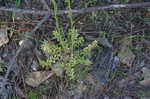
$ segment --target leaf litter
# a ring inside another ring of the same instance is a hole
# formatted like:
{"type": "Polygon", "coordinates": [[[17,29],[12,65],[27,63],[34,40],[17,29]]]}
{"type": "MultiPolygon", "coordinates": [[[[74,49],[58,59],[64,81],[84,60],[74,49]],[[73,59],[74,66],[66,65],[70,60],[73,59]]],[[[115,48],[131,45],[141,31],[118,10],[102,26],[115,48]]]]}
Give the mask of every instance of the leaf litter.
{"type": "MultiPolygon", "coordinates": [[[[69,99],[73,97],[76,99],[108,99],[106,98],[115,99],[140,99],[136,94],[136,90],[142,90],[143,86],[141,89],[138,89],[138,85],[134,83],[136,83],[136,77],[132,76],[140,69],[137,69],[135,63],[134,65],[134,60],[136,60],[136,55],[132,49],[134,47],[132,43],[137,39],[139,40],[139,38],[134,39],[129,37],[128,34],[138,34],[143,33],[141,34],[149,33],[149,25],[144,23],[150,23],[148,22],[144,22],[140,19],[138,19],[139,13],[146,13],[146,8],[142,9],[127,9],[125,10],[119,9],[119,14],[117,10],[107,11],[104,13],[100,11],[100,15],[94,12],[96,19],[94,16],[94,22],[92,23],[93,20],[87,18],[87,16],[91,18],[92,17],[90,14],[79,19],[83,24],[90,25],[92,31],[87,31],[87,33],[91,32],[90,36],[86,36],[85,38],[87,42],[94,40],[99,40],[99,44],[101,47],[102,51],[98,52],[99,53],[94,52],[96,59],[92,59],[93,63],[91,71],[86,75],[86,79],[82,81],[77,81],[78,83],[72,87],[68,86],[68,82],[66,82],[66,78],[61,77],[64,71],[56,66],[54,68],[48,69],[44,66],[44,72],[41,67],[32,67],[34,72],[28,72],[23,69],[20,74],[24,74],[25,78],[20,76],[12,78],[13,83],[8,81],[6,90],[0,91],[5,96],[12,96],[13,92],[12,91],[13,88],[8,86],[14,85],[14,81],[19,86],[14,88],[18,89],[16,91],[20,97],[26,97],[26,90],[30,92],[32,89],[31,97],[37,99],[34,97],[34,93],[37,89],[41,89],[38,86],[43,85],[47,87],[42,88],[45,89],[47,93],[39,92],[38,93],[41,97],[45,97],[51,99],[56,99],[55,95],[59,99],[69,99]],[[109,34],[107,34],[107,38],[101,38],[97,36],[89,37],[95,35],[97,31],[98,34],[100,31],[104,31],[109,34]],[[118,91],[117,95],[119,96],[114,95],[112,91],[117,90],[115,89],[120,90],[125,92],[125,94],[121,96],[119,91],[118,91]],[[117,40],[112,41],[113,37],[112,35],[118,34],[121,38],[117,40]],[[119,71],[119,74],[113,75],[114,79],[110,77],[110,73],[119,71]],[[128,86],[131,81],[135,81],[131,88],[128,86]],[[44,84],[45,81],[55,82],[51,84],[44,84]],[[54,77],[54,79],[50,79],[53,75],[60,76],[58,77],[54,77]],[[109,23],[110,16],[114,17],[109,23]],[[114,46],[116,42],[121,42],[116,46],[114,46]],[[69,90],[70,94],[67,94],[67,87],[69,90]],[[135,25],[130,27],[130,23],[135,25]],[[120,49],[121,50],[117,50],[117,49],[119,45],[120,49]],[[136,14],[138,11],[138,17],[136,14]],[[102,18],[104,14],[105,18],[102,18]],[[49,90],[47,86],[51,88],[49,90]],[[131,90],[125,90],[129,88],[131,90]],[[96,20],[101,19],[103,20],[96,20]]],[[[12,49],[18,49],[18,41],[11,38],[8,39],[8,35],[5,29],[5,34],[1,42],[0,50],[0,56],[2,60],[6,60],[5,57],[2,57],[1,53],[6,53],[11,52],[12,49]],[[7,46],[1,47],[3,45],[7,46]],[[7,43],[10,42],[10,44],[7,43]]],[[[41,27],[37,33],[36,37],[39,41],[36,46],[40,46],[40,40],[47,39],[49,40],[51,36],[50,34],[54,29],[48,29],[52,22],[48,22],[41,27]]],[[[140,85],[145,86],[149,86],[150,80],[150,74],[148,66],[149,64],[145,58],[143,63],[139,60],[140,67],[144,67],[142,70],[144,76],[144,80],[138,81],[140,85]]],[[[26,29],[26,19],[23,18],[26,18],[33,21],[27,22],[29,28],[33,22],[34,24],[33,19],[38,21],[41,18],[38,16],[33,16],[23,15],[21,23],[26,29]]],[[[21,4],[24,6],[26,5],[30,7],[30,3],[34,3],[35,9],[42,9],[42,7],[39,3],[40,1],[32,0],[34,1],[25,0],[25,4],[21,4]],[[38,4],[38,8],[36,4],[38,4]]],[[[42,52],[34,57],[32,62],[36,65],[39,63],[36,59],[40,60],[41,55],[43,58],[42,52]]],[[[15,6],[13,1],[8,2],[10,0],[6,0],[0,4],[4,5],[15,6]],[[6,2],[9,4],[4,3],[6,2]]],[[[108,1],[111,3],[127,3],[122,0],[118,1],[114,0],[113,2],[110,0],[106,0],[105,3],[108,1]]],[[[58,0],[58,4],[60,8],[64,8],[64,4],[59,0],[58,0]]],[[[66,17],[62,17],[61,20],[65,20],[62,24],[66,29],[67,27],[65,22],[66,17]]],[[[76,4],[81,3],[85,1],[88,2],[85,0],[81,1],[77,0],[76,4]]],[[[143,52],[147,52],[147,57],[149,57],[149,52],[144,49],[143,52]]],[[[19,66],[26,65],[24,66],[28,68],[27,64],[19,64],[19,66]]],[[[86,30],[80,28],[83,26],[79,25],[81,32],[86,30]]],[[[149,45],[149,39],[146,39],[146,44],[149,45]]],[[[18,23],[20,26],[19,21],[15,26],[19,28],[18,23]]],[[[129,4],[130,3],[135,1],[127,0],[129,4]]],[[[33,49],[32,53],[37,53],[34,49],[33,49]]],[[[3,81],[0,81],[0,84],[4,85],[3,81]]],[[[32,56],[26,55],[27,59],[32,56]]],[[[26,60],[20,57],[19,56],[20,60],[26,60]]],[[[103,0],[99,3],[101,6],[103,0]]],[[[14,35],[19,38],[21,38],[17,35],[14,35]]],[[[92,4],[90,0],[90,7],[92,4]]],[[[27,60],[28,64],[31,63],[27,60]]],[[[98,5],[98,3],[93,3],[98,5]]],[[[88,33],[84,35],[89,35],[88,33]]],[[[17,64],[17,59],[15,63],[17,64]]],[[[3,18],[3,14],[1,17],[3,18]]],[[[140,16],[144,17],[143,15],[140,16]]],[[[11,60],[11,58],[8,59],[11,60]]]]}

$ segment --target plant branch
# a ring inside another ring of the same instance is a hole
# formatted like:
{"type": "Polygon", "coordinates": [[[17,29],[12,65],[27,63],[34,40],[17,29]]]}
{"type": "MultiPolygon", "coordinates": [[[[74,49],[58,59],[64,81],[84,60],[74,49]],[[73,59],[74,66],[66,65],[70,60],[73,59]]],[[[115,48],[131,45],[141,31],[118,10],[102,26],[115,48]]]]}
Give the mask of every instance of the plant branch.
{"type": "MultiPolygon", "coordinates": [[[[126,4],[119,4],[104,6],[91,7],[87,8],[76,9],[72,10],[72,13],[81,14],[82,14],[94,11],[106,10],[111,9],[127,8],[133,8],[142,7],[146,7],[150,6],[150,2],[142,2],[144,3],[140,3],[126,4]]],[[[0,7],[0,11],[5,11],[17,13],[24,13],[28,14],[41,15],[46,15],[50,14],[48,15],[53,15],[54,13],[54,11],[50,9],[48,10],[50,11],[35,10],[21,9],[16,8],[12,8],[0,7]]],[[[67,14],[70,12],[67,10],[58,10],[57,14],[67,14]]]]}

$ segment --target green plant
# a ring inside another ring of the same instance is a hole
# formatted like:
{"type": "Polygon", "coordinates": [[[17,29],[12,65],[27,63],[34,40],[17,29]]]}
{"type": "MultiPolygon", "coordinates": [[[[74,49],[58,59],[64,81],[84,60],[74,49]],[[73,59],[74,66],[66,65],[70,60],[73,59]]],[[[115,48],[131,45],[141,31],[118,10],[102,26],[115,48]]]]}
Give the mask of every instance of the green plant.
{"type": "Polygon", "coordinates": [[[119,71],[115,71],[110,74],[113,76],[118,77],[122,77],[127,76],[127,73],[125,72],[119,71]]]}
{"type": "Polygon", "coordinates": [[[117,96],[122,96],[124,93],[124,91],[119,89],[115,90],[114,89],[113,94],[117,96]]]}
{"type": "Polygon", "coordinates": [[[138,79],[140,81],[144,80],[144,75],[143,74],[139,76],[138,79]]]}
{"type": "Polygon", "coordinates": [[[121,3],[129,3],[131,1],[129,0],[122,0],[121,3]]]}
{"type": "MultiPolygon", "coordinates": [[[[70,27],[66,33],[63,29],[59,24],[57,13],[57,6],[55,0],[52,0],[52,2],[54,9],[55,14],[54,15],[55,20],[56,24],[56,29],[53,33],[53,35],[56,40],[56,42],[51,42],[44,40],[42,45],[42,49],[48,57],[45,61],[40,61],[41,65],[46,66],[54,66],[54,64],[59,64],[59,68],[63,68],[63,71],[65,71],[67,75],[69,80],[76,80],[79,73],[84,71],[79,71],[81,70],[79,68],[82,68],[84,70],[83,67],[84,68],[88,68],[86,66],[90,65],[92,63],[88,58],[91,54],[90,55],[91,50],[97,46],[97,41],[94,41],[86,47],[85,48],[81,48],[80,45],[84,40],[83,37],[80,37],[77,30],[74,25],[73,17],[72,15],[71,4],[70,0],[66,0],[66,2],[68,6],[69,13],[68,15],[70,22],[70,27]]],[[[87,72],[87,69],[86,70],[87,72]]]]}
{"type": "Polygon", "coordinates": [[[28,91],[27,98],[28,99],[37,99],[37,94],[31,91],[29,93],[28,91]]]}
{"type": "Polygon", "coordinates": [[[15,2],[17,8],[19,8],[21,4],[21,0],[16,0],[16,4],[15,2]]]}
{"type": "MultiPolygon", "coordinates": [[[[21,4],[21,0],[16,0],[15,3],[16,8],[19,8],[21,4]]],[[[16,16],[16,14],[14,13],[12,13],[12,14],[13,23],[16,16]]]]}
{"type": "Polygon", "coordinates": [[[94,6],[99,2],[96,0],[89,0],[85,2],[86,1],[84,1],[80,3],[80,7],[86,8],[89,7],[94,6]]]}
{"type": "Polygon", "coordinates": [[[139,98],[142,99],[144,98],[142,97],[148,97],[149,95],[149,93],[145,91],[141,90],[136,93],[139,98]]]}

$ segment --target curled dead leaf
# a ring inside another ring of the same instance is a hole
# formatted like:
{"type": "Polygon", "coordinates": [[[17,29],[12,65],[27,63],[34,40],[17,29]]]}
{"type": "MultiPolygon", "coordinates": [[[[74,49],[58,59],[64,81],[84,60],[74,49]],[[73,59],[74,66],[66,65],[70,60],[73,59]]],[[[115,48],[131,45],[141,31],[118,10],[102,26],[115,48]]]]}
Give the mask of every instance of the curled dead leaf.
{"type": "Polygon", "coordinates": [[[57,76],[62,77],[64,69],[63,71],[63,67],[62,69],[61,64],[57,63],[59,64],[56,64],[51,67],[53,72],[57,75],[57,76]]]}
{"type": "Polygon", "coordinates": [[[131,50],[130,47],[132,44],[132,39],[127,37],[126,37],[122,40],[121,44],[121,48],[118,54],[119,57],[121,62],[124,64],[129,65],[127,66],[131,67],[133,62],[135,58],[135,56],[131,50]]]}
{"type": "Polygon", "coordinates": [[[148,68],[144,67],[143,69],[142,67],[142,71],[144,76],[144,80],[140,81],[139,83],[144,86],[150,86],[150,70],[148,68]]]}
{"type": "Polygon", "coordinates": [[[46,71],[42,71],[44,72],[41,71],[39,72],[32,72],[28,74],[27,75],[25,79],[26,84],[30,85],[28,86],[37,87],[38,86],[43,82],[53,76],[54,73],[49,71],[48,72],[46,71]]]}

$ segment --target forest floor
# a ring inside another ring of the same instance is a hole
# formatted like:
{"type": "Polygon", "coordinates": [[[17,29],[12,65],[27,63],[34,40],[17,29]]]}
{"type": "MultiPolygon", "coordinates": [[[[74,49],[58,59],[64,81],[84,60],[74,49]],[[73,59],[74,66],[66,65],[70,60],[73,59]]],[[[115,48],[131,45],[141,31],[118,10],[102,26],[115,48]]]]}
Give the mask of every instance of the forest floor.
{"type": "MultiPolygon", "coordinates": [[[[55,67],[42,66],[41,61],[47,59],[49,56],[43,51],[42,46],[45,39],[46,41],[58,43],[54,38],[53,32],[56,28],[54,15],[50,15],[48,19],[41,25],[39,25],[35,32],[34,30],[38,23],[40,23],[44,16],[39,14],[18,13],[1,10],[1,7],[43,11],[47,11],[49,9],[53,9],[50,0],[0,0],[0,99],[150,99],[150,7],[141,7],[143,6],[136,7],[111,9],[101,10],[84,13],[73,13],[73,24],[77,30],[79,35],[84,38],[84,42],[80,44],[81,48],[90,45],[95,39],[98,43],[96,47],[91,51],[91,55],[89,58],[92,62],[86,71],[83,64],[82,68],[78,68],[76,72],[82,76],[74,81],[68,80],[65,70],[55,67]],[[22,47],[23,42],[27,43],[22,47]],[[35,33],[33,37],[31,31],[35,33]],[[44,6],[43,5],[48,5],[49,7],[44,6]],[[46,1],[46,4],[42,1],[46,1]]],[[[99,6],[106,6],[120,4],[124,4],[145,3],[150,1],[148,0],[73,0],[71,7],[73,9],[78,9],[99,6]]],[[[65,14],[61,14],[57,16],[59,20],[59,24],[66,33],[68,29],[71,28],[69,21],[69,17],[65,14]]],[[[61,0],[57,0],[57,4],[58,10],[66,10],[67,8],[66,3],[61,0]]],[[[67,52],[63,57],[68,54],[67,52]]]]}

